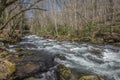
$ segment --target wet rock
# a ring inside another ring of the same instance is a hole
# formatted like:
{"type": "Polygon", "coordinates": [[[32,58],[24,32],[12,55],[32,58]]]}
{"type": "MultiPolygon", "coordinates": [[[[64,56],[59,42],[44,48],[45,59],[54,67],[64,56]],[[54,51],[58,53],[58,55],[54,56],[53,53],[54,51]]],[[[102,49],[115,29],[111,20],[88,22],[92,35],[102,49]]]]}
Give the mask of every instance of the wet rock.
{"type": "Polygon", "coordinates": [[[87,75],[89,76],[84,76],[79,79],[80,80],[105,80],[101,78],[102,77],[91,75],[87,75]]]}
{"type": "Polygon", "coordinates": [[[38,72],[42,69],[43,65],[38,64],[40,63],[36,64],[31,62],[32,63],[27,63],[23,65],[25,66],[22,65],[17,68],[17,70],[16,75],[21,78],[32,76],[38,72]]]}
{"type": "Polygon", "coordinates": [[[63,55],[58,54],[55,56],[61,60],[66,60],[66,57],[63,55]]]}
{"type": "Polygon", "coordinates": [[[67,67],[66,67],[63,65],[59,65],[57,69],[58,79],[61,80],[70,80],[72,75],[71,70],[67,67]]]}
{"type": "Polygon", "coordinates": [[[4,59],[0,59],[0,80],[8,80],[9,79],[10,80],[10,78],[16,70],[16,65],[13,63],[9,62],[9,61],[4,59]]]}
{"type": "Polygon", "coordinates": [[[16,63],[17,69],[16,73],[15,71],[15,75],[16,77],[17,75],[16,80],[23,80],[30,77],[40,78],[43,77],[42,74],[43,73],[48,71],[49,69],[50,68],[54,66],[54,62],[52,57],[47,54],[43,52],[38,52],[40,53],[33,51],[34,52],[30,51],[26,52],[28,51],[26,51],[23,55],[19,57],[12,56],[10,57],[15,59],[10,59],[11,61],[16,63]],[[28,53],[32,53],[32,55],[28,55],[28,53]]]}

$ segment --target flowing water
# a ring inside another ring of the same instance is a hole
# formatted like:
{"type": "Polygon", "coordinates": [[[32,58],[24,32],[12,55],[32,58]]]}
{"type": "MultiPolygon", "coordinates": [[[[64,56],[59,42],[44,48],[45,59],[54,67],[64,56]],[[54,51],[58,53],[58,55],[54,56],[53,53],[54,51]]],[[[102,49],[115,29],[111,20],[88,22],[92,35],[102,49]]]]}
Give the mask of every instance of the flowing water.
{"type": "MultiPolygon", "coordinates": [[[[28,36],[24,37],[22,41],[21,42],[16,44],[17,45],[11,45],[9,49],[9,51],[15,52],[14,48],[13,47],[17,46],[21,46],[26,49],[29,50],[35,50],[39,51],[44,50],[49,54],[53,55],[57,54],[64,55],[66,58],[66,60],[61,60],[58,58],[54,59],[58,62],[67,66],[68,67],[72,68],[70,69],[75,69],[77,71],[78,75],[83,73],[90,74],[94,74],[106,77],[107,79],[108,80],[120,80],[120,47],[118,47],[107,45],[103,46],[95,45],[86,44],[86,43],[81,44],[73,42],[62,41],[62,42],[56,40],[46,39],[33,35],[28,36]]],[[[51,76],[52,74],[51,75],[48,71],[46,74],[51,76]]],[[[39,79],[42,80],[46,80],[44,79],[39,79]]],[[[50,80],[54,80],[56,79],[52,79],[50,80]]],[[[44,73],[43,75],[45,75],[44,73]]]]}

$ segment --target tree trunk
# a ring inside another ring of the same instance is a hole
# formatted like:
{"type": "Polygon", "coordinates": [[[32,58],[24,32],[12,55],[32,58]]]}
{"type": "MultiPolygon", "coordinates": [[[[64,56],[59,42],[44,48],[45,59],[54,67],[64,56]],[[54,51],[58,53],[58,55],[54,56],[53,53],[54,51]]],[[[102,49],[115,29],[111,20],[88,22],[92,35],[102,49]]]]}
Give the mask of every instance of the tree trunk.
{"type": "Polygon", "coordinates": [[[109,6],[109,11],[110,15],[109,18],[111,23],[110,26],[110,34],[112,34],[112,28],[113,18],[114,14],[113,16],[114,9],[113,8],[114,4],[113,0],[109,0],[110,5],[109,6]]]}

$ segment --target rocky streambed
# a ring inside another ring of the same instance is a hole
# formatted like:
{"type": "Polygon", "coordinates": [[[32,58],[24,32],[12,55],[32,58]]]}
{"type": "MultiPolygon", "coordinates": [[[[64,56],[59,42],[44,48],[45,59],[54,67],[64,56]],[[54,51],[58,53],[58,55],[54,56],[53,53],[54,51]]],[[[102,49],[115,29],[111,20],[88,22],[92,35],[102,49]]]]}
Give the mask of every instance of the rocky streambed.
{"type": "MultiPolygon", "coordinates": [[[[7,58],[7,60],[16,65],[16,70],[11,73],[13,77],[12,78],[8,76],[6,80],[119,80],[120,78],[120,74],[119,76],[120,70],[120,48],[118,47],[107,45],[101,45],[103,46],[98,45],[94,45],[83,43],[82,44],[73,42],[63,41],[62,42],[54,40],[49,39],[45,39],[41,37],[39,37],[35,35],[31,35],[23,38],[22,41],[13,45],[9,45],[7,48],[8,53],[10,54],[7,58]]],[[[1,68],[0,68],[1,70],[3,69],[1,68]]]]}

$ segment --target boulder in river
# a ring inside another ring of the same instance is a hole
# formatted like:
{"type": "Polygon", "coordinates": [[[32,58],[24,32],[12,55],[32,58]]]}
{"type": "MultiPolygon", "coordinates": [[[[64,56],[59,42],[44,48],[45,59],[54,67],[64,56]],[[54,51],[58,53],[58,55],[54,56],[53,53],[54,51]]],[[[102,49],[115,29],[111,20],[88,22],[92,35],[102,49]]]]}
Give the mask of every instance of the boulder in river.
{"type": "Polygon", "coordinates": [[[54,64],[53,57],[48,54],[44,53],[44,51],[40,52],[35,51],[31,52],[33,51],[27,52],[27,51],[24,53],[25,52],[21,53],[24,55],[18,57],[14,56],[9,57],[12,58],[10,60],[16,64],[17,68],[16,73],[15,71],[16,80],[23,80],[30,77],[38,78],[42,78],[42,76],[43,78],[42,73],[47,72],[50,68],[54,66],[54,64]],[[28,55],[28,53],[32,53],[34,55],[28,55]],[[12,59],[13,58],[15,59],[12,59]]]}
{"type": "Polygon", "coordinates": [[[61,60],[66,60],[66,57],[63,55],[58,54],[55,56],[61,60]]]}
{"type": "Polygon", "coordinates": [[[59,65],[57,69],[58,79],[59,80],[70,80],[72,75],[71,70],[63,65],[59,65]]]}

